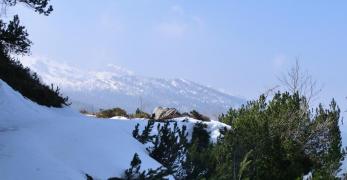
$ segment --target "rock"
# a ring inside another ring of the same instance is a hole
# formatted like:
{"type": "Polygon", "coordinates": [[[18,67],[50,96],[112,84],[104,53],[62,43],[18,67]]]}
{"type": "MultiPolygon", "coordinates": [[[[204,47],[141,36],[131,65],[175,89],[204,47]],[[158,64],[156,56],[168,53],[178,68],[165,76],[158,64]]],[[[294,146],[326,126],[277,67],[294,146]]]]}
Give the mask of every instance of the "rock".
{"type": "Polygon", "coordinates": [[[163,120],[176,118],[181,116],[181,115],[177,109],[173,108],[169,108],[157,107],[156,109],[155,107],[153,114],[154,112],[154,119],[157,120],[163,120]]]}

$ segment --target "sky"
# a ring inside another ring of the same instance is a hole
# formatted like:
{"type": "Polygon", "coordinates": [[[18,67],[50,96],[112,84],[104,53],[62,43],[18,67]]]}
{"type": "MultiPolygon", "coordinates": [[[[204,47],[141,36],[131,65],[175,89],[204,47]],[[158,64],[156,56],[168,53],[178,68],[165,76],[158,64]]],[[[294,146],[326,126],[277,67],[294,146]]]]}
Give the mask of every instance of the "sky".
{"type": "Polygon", "coordinates": [[[248,99],[252,99],[269,89],[279,84],[278,77],[282,76],[294,63],[295,59],[299,58],[303,69],[307,70],[323,87],[318,101],[327,104],[332,98],[336,98],[340,106],[347,109],[347,85],[346,81],[347,73],[347,1],[337,1],[311,0],[307,1],[291,0],[277,1],[273,0],[256,1],[244,0],[240,1],[224,0],[213,1],[209,0],[106,0],[99,1],[69,0],[51,0],[54,10],[50,16],[46,17],[35,13],[25,6],[7,9],[7,17],[19,13],[22,22],[27,28],[31,39],[34,43],[31,57],[45,57],[54,61],[67,63],[85,69],[94,69],[101,68],[109,64],[114,64],[123,67],[143,76],[166,78],[184,78],[248,99]]]}

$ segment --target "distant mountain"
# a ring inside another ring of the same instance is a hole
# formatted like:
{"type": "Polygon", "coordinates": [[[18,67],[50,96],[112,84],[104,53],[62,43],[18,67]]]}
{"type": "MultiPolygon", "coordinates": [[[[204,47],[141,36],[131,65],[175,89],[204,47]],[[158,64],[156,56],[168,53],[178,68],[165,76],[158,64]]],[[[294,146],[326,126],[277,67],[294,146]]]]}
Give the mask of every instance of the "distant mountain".
{"type": "Polygon", "coordinates": [[[127,111],[132,112],[139,107],[150,113],[156,106],[174,107],[180,110],[181,112],[190,111],[194,109],[211,116],[216,117],[221,113],[225,112],[231,107],[239,106],[246,101],[243,99],[223,93],[212,88],[184,79],[167,79],[153,78],[138,76],[131,72],[123,68],[113,65],[108,65],[103,69],[98,71],[94,70],[83,70],[75,68],[69,65],[41,59],[26,58],[22,63],[38,73],[43,81],[47,83],[53,83],[59,86],[64,94],[70,97],[72,103],[72,107],[78,109],[86,109],[90,111],[97,111],[101,108],[121,107],[126,109],[127,111]]]}

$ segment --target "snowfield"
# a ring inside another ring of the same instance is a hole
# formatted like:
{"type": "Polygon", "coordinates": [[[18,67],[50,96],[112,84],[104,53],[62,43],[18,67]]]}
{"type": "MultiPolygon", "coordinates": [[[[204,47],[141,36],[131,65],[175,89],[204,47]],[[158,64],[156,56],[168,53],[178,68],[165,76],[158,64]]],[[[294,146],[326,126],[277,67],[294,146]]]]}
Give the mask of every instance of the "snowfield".
{"type": "MultiPolygon", "coordinates": [[[[20,94],[12,89],[7,84],[0,80],[0,171],[1,179],[8,180],[33,179],[38,180],[62,180],[69,179],[74,180],[85,179],[85,172],[97,179],[106,179],[112,177],[120,177],[129,166],[134,154],[138,153],[142,161],[141,169],[145,170],[149,168],[157,168],[162,166],[148,155],[145,146],[132,137],[132,132],[136,124],[140,123],[142,129],[147,124],[147,120],[140,119],[128,120],[119,117],[110,119],[100,119],[93,117],[88,117],[80,114],[69,108],[50,108],[38,105],[25,98],[20,94]]],[[[219,129],[227,125],[216,121],[207,122],[211,135],[211,137],[214,142],[219,135],[219,129]]],[[[191,119],[180,118],[174,119],[180,126],[185,124],[189,133],[197,120],[191,119]]]]}

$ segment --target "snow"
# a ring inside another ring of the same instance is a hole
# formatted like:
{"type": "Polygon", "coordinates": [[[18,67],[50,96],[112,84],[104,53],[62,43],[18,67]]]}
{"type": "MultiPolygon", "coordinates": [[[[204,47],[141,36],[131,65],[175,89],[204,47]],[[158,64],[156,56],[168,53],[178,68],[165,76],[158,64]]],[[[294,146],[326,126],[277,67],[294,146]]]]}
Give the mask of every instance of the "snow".
{"type": "MultiPolygon", "coordinates": [[[[190,140],[193,130],[195,123],[200,122],[201,122],[207,125],[207,130],[210,134],[210,138],[211,142],[216,142],[218,138],[221,134],[220,133],[220,129],[222,129],[225,127],[229,129],[231,127],[227,125],[218,121],[210,120],[212,121],[206,122],[202,122],[202,121],[187,117],[181,117],[179,118],[175,118],[171,120],[172,122],[169,127],[173,129],[174,123],[175,122],[177,122],[177,126],[181,128],[183,125],[186,126],[188,134],[188,140],[190,140]]],[[[136,124],[140,124],[139,129],[141,132],[147,124],[147,120],[145,119],[131,119],[129,122],[134,124],[134,128],[136,124]]],[[[152,131],[151,135],[155,135],[157,134],[157,130],[156,128],[158,124],[163,124],[163,122],[155,122],[152,131]]]]}
{"type": "Polygon", "coordinates": [[[202,113],[212,117],[217,118],[219,114],[224,113],[231,107],[237,107],[244,103],[245,100],[219,91],[209,87],[184,79],[164,79],[138,76],[132,72],[121,67],[110,64],[100,69],[78,69],[67,64],[56,63],[55,61],[51,61],[41,57],[24,57],[21,62],[40,75],[45,83],[49,84],[53,83],[59,86],[64,94],[68,96],[73,103],[71,106],[77,110],[84,109],[91,111],[97,111],[100,109],[107,109],[119,106],[131,113],[135,111],[138,107],[142,107],[144,111],[151,111],[158,106],[163,106],[172,107],[184,112],[188,112],[194,109],[202,113]]]}
{"type": "MultiPolygon", "coordinates": [[[[142,129],[147,124],[147,120],[143,119],[134,119],[128,120],[123,117],[114,117],[111,119],[99,119],[95,117],[80,114],[67,107],[65,108],[50,108],[38,105],[25,98],[2,81],[0,79],[0,169],[1,179],[10,180],[27,179],[44,180],[48,179],[55,180],[69,179],[74,180],[85,179],[85,173],[102,180],[112,177],[120,177],[125,169],[129,168],[133,155],[138,153],[142,161],[141,169],[144,170],[151,168],[155,169],[161,166],[160,164],[149,156],[146,150],[146,146],[140,143],[132,137],[132,132],[136,124],[140,123],[142,129]]],[[[212,121],[206,123],[212,136],[211,138],[214,142],[219,135],[219,129],[225,126],[223,123],[212,121]]],[[[188,118],[178,118],[173,120],[178,122],[179,126],[186,125],[188,132],[192,132],[193,124],[199,120],[188,118]]]]}
{"type": "Polygon", "coordinates": [[[130,120],[126,117],[120,116],[115,116],[109,119],[123,120],[130,120]]]}
{"type": "Polygon", "coordinates": [[[135,152],[138,153],[142,161],[142,169],[157,168],[160,164],[148,156],[143,145],[138,142],[132,137],[131,132],[133,128],[133,123],[127,123],[128,121],[117,120],[107,121],[81,115],[68,108],[59,109],[42,107],[24,98],[18,93],[14,91],[6,84],[0,80],[0,170],[1,178],[6,180],[31,179],[41,180],[48,179],[71,179],[76,180],[81,179],[85,179],[84,172],[101,179],[105,179],[116,176],[121,176],[122,172],[129,167],[130,162],[135,152]]]}
{"type": "Polygon", "coordinates": [[[312,172],[310,172],[306,175],[304,175],[302,179],[305,180],[312,180],[312,172]]]}

